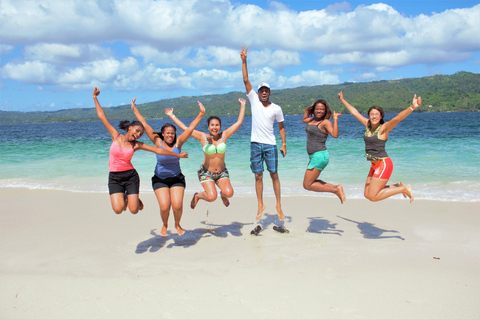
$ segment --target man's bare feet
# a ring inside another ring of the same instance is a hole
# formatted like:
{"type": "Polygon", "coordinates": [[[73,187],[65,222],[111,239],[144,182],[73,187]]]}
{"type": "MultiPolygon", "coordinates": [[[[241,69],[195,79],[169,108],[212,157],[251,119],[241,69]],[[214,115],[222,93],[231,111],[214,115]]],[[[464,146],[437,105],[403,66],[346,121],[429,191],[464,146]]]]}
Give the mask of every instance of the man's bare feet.
{"type": "Polygon", "coordinates": [[[341,185],[337,185],[336,187],[336,191],[334,192],[340,200],[342,204],[343,204],[343,203],[346,199],[345,194],[343,188],[343,186],[341,185]]]}
{"type": "Polygon", "coordinates": [[[279,221],[283,221],[285,216],[281,208],[281,205],[279,204],[277,204],[276,207],[279,220],[279,221]]]}
{"type": "Polygon", "coordinates": [[[266,208],[264,204],[262,204],[262,205],[258,207],[258,209],[256,217],[256,221],[259,221],[261,219],[262,215],[262,214],[265,209],[266,208]]]}
{"type": "Polygon", "coordinates": [[[167,227],[165,226],[163,226],[161,230],[160,234],[162,237],[166,237],[167,235],[167,227]]]}
{"type": "Polygon", "coordinates": [[[222,194],[224,193],[219,193],[221,194],[221,198],[225,207],[228,207],[230,204],[229,199],[222,194]]]}
{"type": "Polygon", "coordinates": [[[196,206],[198,202],[197,194],[199,193],[195,193],[192,198],[191,203],[191,209],[195,209],[196,206]]]}
{"type": "Polygon", "coordinates": [[[186,232],[180,227],[182,226],[178,225],[176,227],[178,235],[181,236],[186,232]]]}
{"type": "Polygon", "coordinates": [[[414,199],[413,193],[411,187],[410,183],[409,185],[408,183],[405,187],[405,191],[404,195],[405,193],[410,199],[410,203],[412,203],[414,199]]]}

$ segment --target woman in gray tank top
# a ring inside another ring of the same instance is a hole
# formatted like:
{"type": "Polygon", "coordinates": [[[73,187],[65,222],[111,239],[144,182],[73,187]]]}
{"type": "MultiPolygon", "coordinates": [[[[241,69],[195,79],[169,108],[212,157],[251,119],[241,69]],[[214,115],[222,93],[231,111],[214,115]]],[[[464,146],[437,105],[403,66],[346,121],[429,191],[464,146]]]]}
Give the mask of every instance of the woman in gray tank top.
{"type": "Polygon", "coordinates": [[[385,146],[389,133],[396,125],[410,114],[415,109],[421,105],[421,97],[414,96],[412,104],[406,109],[389,121],[383,121],[384,113],[382,108],[377,106],[372,107],[367,111],[368,118],[362,116],[358,110],[347,102],[343,97],[343,91],[338,94],[341,101],[355,118],[366,127],[366,131],[364,137],[366,154],[367,160],[371,161],[371,167],[366,180],[364,194],[365,198],[371,201],[380,201],[396,194],[402,193],[405,198],[409,197],[411,203],[414,199],[410,183],[404,186],[402,182],[392,185],[386,185],[393,170],[393,164],[390,158],[385,151],[385,146]]]}
{"type": "Polygon", "coordinates": [[[334,185],[318,179],[319,175],[325,168],[329,161],[329,154],[325,144],[329,133],[334,138],[338,138],[338,116],[343,115],[340,113],[333,112],[333,124],[329,120],[331,113],[328,103],[325,100],[321,99],[316,101],[309,107],[305,109],[305,113],[302,121],[307,124],[305,128],[307,135],[307,151],[310,160],[306,170],[303,183],[303,187],[307,190],[318,192],[329,192],[337,195],[341,202],[345,201],[345,195],[342,185],[334,185]]]}

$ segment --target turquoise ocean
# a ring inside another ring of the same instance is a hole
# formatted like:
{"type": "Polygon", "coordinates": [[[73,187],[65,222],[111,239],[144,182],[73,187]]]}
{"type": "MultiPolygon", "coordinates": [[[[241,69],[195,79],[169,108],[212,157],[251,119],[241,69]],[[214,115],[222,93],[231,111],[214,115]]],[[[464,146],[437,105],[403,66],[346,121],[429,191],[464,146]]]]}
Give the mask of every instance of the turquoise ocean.
{"type": "MultiPolygon", "coordinates": [[[[460,113],[413,113],[398,125],[390,134],[386,149],[395,166],[390,183],[402,182],[411,184],[416,199],[423,199],[447,201],[478,202],[480,197],[480,112],[464,112],[460,113]]],[[[107,185],[109,149],[111,142],[108,132],[100,121],[88,122],[0,125],[4,135],[0,142],[0,187],[57,190],[90,193],[108,193],[107,185]]],[[[363,198],[363,187],[370,165],[364,156],[363,127],[351,114],[339,117],[339,135],[338,139],[328,138],[327,147],[330,153],[330,163],[319,177],[325,181],[344,186],[347,198],[363,198]]],[[[302,186],[303,178],[308,159],[306,151],[306,135],[301,116],[285,116],[285,124],[287,139],[287,156],[279,160],[279,172],[283,196],[297,196],[336,197],[330,194],[320,194],[304,190],[302,186]]],[[[228,140],[226,159],[227,166],[236,195],[255,197],[254,177],[249,168],[251,117],[245,117],[244,125],[228,140]]],[[[195,174],[203,160],[203,153],[199,142],[191,137],[181,150],[189,153],[189,158],[180,160],[187,182],[186,193],[192,193],[202,189],[195,174]]],[[[155,166],[155,154],[137,150],[132,161],[141,178],[141,193],[152,192],[150,180],[155,166]]],[[[269,174],[265,172],[264,184],[266,196],[273,195],[269,174]]],[[[166,119],[147,121],[156,130],[160,130],[166,119]]],[[[236,117],[224,117],[221,124],[224,129],[236,121],[236,117]]],[[[206,119],[196,128],[206,132],[206,119]]],[[[276,123],[277,145],[282,146],[276,123]]],[[[145,135],[139,140],[151,144],[150,139],[145,135]]],[[[189,125],[193,118],[181,119],[189,125]]],[[[386,121],[396,114],[386,114],[386,121]]],[[[119,121],[112,121],[116,127],[119,121]]]]}

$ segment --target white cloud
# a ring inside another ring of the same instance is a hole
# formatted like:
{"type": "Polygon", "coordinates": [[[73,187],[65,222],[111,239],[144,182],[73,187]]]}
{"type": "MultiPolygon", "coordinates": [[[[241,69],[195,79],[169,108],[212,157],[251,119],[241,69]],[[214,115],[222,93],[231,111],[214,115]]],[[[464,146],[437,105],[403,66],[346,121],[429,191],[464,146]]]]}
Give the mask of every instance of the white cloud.
{"type": "Polygon", "coordinates": [[[480,4],[467,9],[454,9],[435,14],[406,17],[387,4],[379,3],[358,6],[352,11],[348,2],[335,3],[323,9],[299,12],[291,10],[280,1],[271,1],[269,8],[223,0],[184,0],[180,2],[171,0],[102,1],[90,0],[41,0],[1,0],[0,5],[0,54],[8,54],[24,46],[23,55],[2,62],[1,75],[3,79],[45,86],[55,85],[64,90],[75,90],[90,87],[94,84],[110,85],[119,90],[151,90],[168,91],[196,89],[206,91],[222,90],[242,86],[241,76],[240,45],[249,46],[248,65],[252,84],[264,81],[275,83],[277,87],[339,83],[338,75],[356,70],[359,79],[375,79],[374,73],[390,72],[399,67],[416,64],[434,65],[471,59],[480,46],[480,4]],[[333,67],[331,71],[313,71],[315,67],[306,64],[306,56],[315,58],[320,65],[333,67]],[[281,74],[286,69],[289,75],[281,74]]]}
{"type": "Polygon", "coordinates": [[[8,45],[0,44],[0,55],[7,54],[11,52],[12,50],[13,52],[14,46],[10,45],[8,45]]]}
{"type": "Polygon", "coordinates": [[[25,59],[30,60],[36,60],[58,64],[70,64],[92,60],[103,59],[114,55],[111,49],[101,47],[97,45],[69,45],[54,43],[43,43],[30,46],[25,47],[25,59]]]}

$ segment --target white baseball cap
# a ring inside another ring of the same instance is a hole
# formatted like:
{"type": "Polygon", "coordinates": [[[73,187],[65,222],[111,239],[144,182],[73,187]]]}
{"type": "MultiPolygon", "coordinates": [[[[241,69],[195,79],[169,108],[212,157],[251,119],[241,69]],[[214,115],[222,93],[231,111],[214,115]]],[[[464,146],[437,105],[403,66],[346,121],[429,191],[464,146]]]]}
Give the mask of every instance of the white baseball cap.
{"type": "Polygon", "coordinates": [[[265,82],[263,82],[259,84],[257,89],[257,93],[262,87],[265,87],[269,89],[270,90],[271,90],[269,84],[265,82]]]}

